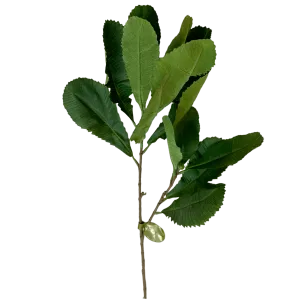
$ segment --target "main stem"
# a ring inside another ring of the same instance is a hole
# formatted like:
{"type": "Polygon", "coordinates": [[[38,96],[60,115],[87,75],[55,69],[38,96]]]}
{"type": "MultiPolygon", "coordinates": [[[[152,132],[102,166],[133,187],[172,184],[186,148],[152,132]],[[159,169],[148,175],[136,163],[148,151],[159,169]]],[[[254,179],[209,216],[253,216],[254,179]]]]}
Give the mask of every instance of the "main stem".
{"type": "MultiPolygon", "coordinates": [[[[138,169],[139,173],[138,186],[138,190],[139,196],[138,194],[139,208],[139,224],[143,224],[142,217],[142,198],[144,194],[143,195],[141,186],[142,172],[142,166],[143,146],[143,142],[141,142],[140,145],[139,162],[138,169]]],[[[140,229],[140,239],[141,251],[142,271],[143,287],[144,299],[147,299],[147,287],[146,283],[145,266],[144,244],[144,235],[143,230],[140,229]]]]}

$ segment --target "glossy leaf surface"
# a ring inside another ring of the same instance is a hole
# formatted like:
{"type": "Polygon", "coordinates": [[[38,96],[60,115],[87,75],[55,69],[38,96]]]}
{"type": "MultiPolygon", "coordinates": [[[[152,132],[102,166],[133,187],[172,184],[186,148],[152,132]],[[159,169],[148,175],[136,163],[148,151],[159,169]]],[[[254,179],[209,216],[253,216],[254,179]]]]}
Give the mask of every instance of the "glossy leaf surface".
{"type": "Polygon", "coordinates": [[[159,226],[156,224],[152,222],[148,222],[143,224],[142,229],[144,231],[144,235],[150,240],[154,242],[160,242],[164,241],[165,237],[165,233],[163,229],[159,226]]]}

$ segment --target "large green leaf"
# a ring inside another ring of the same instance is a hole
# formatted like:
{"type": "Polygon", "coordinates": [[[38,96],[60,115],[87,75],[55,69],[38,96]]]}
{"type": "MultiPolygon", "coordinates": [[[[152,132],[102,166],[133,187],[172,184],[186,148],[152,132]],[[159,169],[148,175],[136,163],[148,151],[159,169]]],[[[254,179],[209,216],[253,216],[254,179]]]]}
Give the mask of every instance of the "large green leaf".
{"type": "Polygon", "coordinates": [[[159,48],[155,31],[149,22],[141,18],[133,16],[129,18],[125,26],[122,40],[123,56],[127,73],[129,78],[131,87],[136,100],[142,111],[144,111],[149,93],[151,89],[151,83],[155,66],[156,63],[159,57],[159,48]]]}
{"type": "Polygon", "coordinates": [[[115,104],[111,101],[108,88],[100,83],[91,79],[83,78],[78,78],[68,83],[63,94],[63,103],[68,113],[75,123],[82,128],[87,130],[98,137],[113,145],[122,151],[128,156],[132,156],[132,152],[127,133],[120,118],[115,104]]]}
{"type": "Polygon", "coordinates": [[[186,39],[186,42],[188,42],[192,40],[205,39],[210,39],[211,37],[212,31],[211,29],[206,27],[197,26],[193,28],[189,31],[189,32],[186,39]]]}
{"type": "Polygon", "coordinates": [[[176,126],[188,111],[189,111],[197,97],[202,87],[206,80],[208,75],[204,75],[206,76],[201,77],[183,92],[178,105],[176,113],[176,117],[174,123],[174,127],[177,127],[176,126]]]}
{"type": "Polygon", "coordinates": [[[174,201],[171,205],[163,210],[162,211],[166,216],[171,218],[171,220],[175,223],[184,227],[189,226],[197,226],[204,225],[220,208],[222,206],[225,192],[225,184],[212,184],[208,183],[204,185],[198,185],[196,190],[192,193],[185,194],[180,197],[174,201]]]}
{"type": "Polygon", "coordinates": [[[192,26],[193,19],[189,16],[187,15],[184,19],[181,26],[180,30],[177,36],[173,39],[168,48],[166,52],[167,53],[171,52],[172,51],[180,46],[185,43],[187,37],[190,30],[192,26]]]}
{"type": "Polygon", "coordinates": [[[152,26],[156,33],[157,37],[158,45],[160,42],[161,34],[159,25],[158,18],[157,14],[153,7],[149,5],[138,5],[132,10],[129,16],[129,18],[133,16],[134,16],[147,20],[152,26]]]}
{"type": "Polygon", "coordinates": [[[164,241],[165,237],[165,233],[163,229],[159,226],[156,224],[152,222],[146,222],[141,225],[141,229],[143,230],[145,236],[150,240],[154,242],[160,242],[164,241]]]}
{"type": "Polygon", "coordinates": [[[182,159],[181,164],[184,164],[193,154],[197,150],[199,141],[199,130],[200,132],[199,116],[197,110],[192,106],[189,111],[185,115],[176,126],[174,125],[175,137],[176,143],[180,148],[182,155],[182,159]]]}
{"type": "Polygon", "coordinates": [[[175,173],[178,167],[179,162],[182,160],[182,154],[179,147],[176,144],[174,131],[172,123],[169,117],[168,116],[164,116],[163,119],[163,121],[167,138],[167,141],[170,155],[171,161],[173,165],[173,173],[175,173]]]}
{"type": "MultiPolygon", "coordinates": [[[[163,122],[161,122],[158,127],[152,135],[148,140],[147,143],[150,144],[151,144],[157,141],[159,138],[166,139],[166,135],[164,126],[163,122]]],[[[176,114],[177,105],[176,103],[172,103],[168,116],[173,124],[176,114]]]]}
{"type": "MultiPolygon", "coordinates": [[[[211,29],[205,27],[197,26],[190,30],[186,39],[185,43],[187,43],[193,40],[206,39],[210,39],[211,37],[211,33],[212,33],[211,29]]],[[[182,93],[196,81],[201,77],[206,75],[202,75],[200,76],[190,77],[188,81],[185,84],[174,100],[174,102],[180,103],[179,102],[179,101],[182,95],[182,93]]]]}
{"type": "Polygon", "coordinates": [[[183,86],[190,77],[200,75],[208,72],[214,65],[216,56],[215,45],[211,40],[196,40],[185,44],[179,47],[170,53],[166,54],[163,58],[159,59],[156,65],[156,74],[153,80],[153,94],[148,105],[143,114],[139,123],[132,134],[131,139],[138,143],[142,141],[156,115],[165,107],[173,101],[180,91],[183,86]]]}
{"type": "Polygon", "coordinates": [[[124,62],[122,56],[122,49],[121,42],[123,34],[123,25],[115,21],[107,20],[104,25],[103,30],[103,39],[105,48],[106,58],[106,73],[108,77],[108,81],[106,85],[111,89],[111,99],[114,103],[118,103],[119,106],[124,113],[134,122],[133,113],[133,108],[129,97],[132,93],[128,77],[125,68],[124,62]]]}
{"type": "Polygon", "coordinates": [[[206,139],[200,143],[198,148],[198,152],[205,152],[197,159],[193,160],[193,164],[188,165],[188,169],[195,168],[205,169],[210,168],[221,168],[233,165],[239,161],[243,158],[250,152],[261,145],[263,141],[263,138],[259,132],[255,132],[244,135],[239,135],[230,139],[223,140],[223,139],[212,145],[208,143],[206,139]]]}

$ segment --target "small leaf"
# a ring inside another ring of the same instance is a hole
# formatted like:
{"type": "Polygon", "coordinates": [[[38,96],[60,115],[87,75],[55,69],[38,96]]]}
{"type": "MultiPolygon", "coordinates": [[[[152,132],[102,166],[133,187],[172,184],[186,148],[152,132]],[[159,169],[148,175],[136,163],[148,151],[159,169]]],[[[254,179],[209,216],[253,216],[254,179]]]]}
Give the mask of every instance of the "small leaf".
{"type": "Polygon", "coordinates": [[[199,133],[200,129],[199,116],[197,111],[193,106],[189,110],[175,127],[175,123],[174,125],[175,137],[176,143],[181,150],[182,156],[181,164],[184,164],[193,154],[197,150],[199,142],[199,133]]]}
{"type": "Polygon", "coordinates": [[[153,7],[149,5],[138,5],[132,10],[129,16],[129,18],[133,16],[134,16],[147,20],[152,26],[156,33],[157,37],[158,45],[160,42],[161,35],[160,28],[157,14],[153,7]]]}
{"type": "Polygon", "coordinates": [[[206,27],[196,26],[190,30],[186,39],[186,42],[188,42],[192,40],[205,39],[210,39],[211,37],[212,31],[211,29],[206,27]]]}
{"type": "Polygon", "coordinates": [[[124,62],[122,56],[122,51],[121,42],[123,34],[123,25],[118,22],[107,20],[104,25],[103,30],[103,39],[105,48],[106,58],[106,67],[107,81],[106,85],[111,89],[111,99],[114,103],[118,103],[119,106],[124,113],[134,122],[133,113],[133,108],[129,97],[132,93],[128,77],[125,68],[124,62]]]}
{"type": "Polygon", "coordinates": [[[68,83],[63,94],[63,103],[68,113],[75,123],[82,128],[87,130],[98,137],[108,142],[124,152],[127,156],[132,156],[132,152],[127,133],[120,118],[115,104],[110,99],[108,88],[100,83],[91,79],[83,78],[78,78],[68,83]]]}
{"type": "Polygon", "coordinates": [[[173,165],[173,172],[174,174],[177,170],[179,162],[182,160],[182,154],[179,147],[176,145],[174,131],[173,126],[168,116],[164,116],[163,119],[163,121],[167,138],[167,141],[170,155],[171,161],[173,165]]]}
{"type": "Polygon", "coordinates": [[[191,108],[199,93],[202,87],[206,80],[208,75],[205,75],[196,81],[189,87],[183,92],[179,103],[177,108],[175,121],[174,123],[174,127],[176,127],[178,123],[190,109],[191,108]]]}
{"type": "Polygon", "coordinates": [[[151,83],[155,66],[156,63],[159,57],[159,48],[155,31],[149,22],[138,17],[130,17],[125,26],[122,40],[123,56],[127,73],[129,78],[131,87],[136,100],[142,111],[144,111],[149,93],[151,89],[151,83]]]}
{"type": "Polygon", "coordinates": [[[208,72],[213,66],[215,61],[216,55],[214,43],[210,40],[196,40],[183,45],[161,58],[156,65],[156,74],[152,82],[153,84],[152,88],[153,92],[151,99],[132,135],[130,139],[137,143],[141,142],[144,138],[155,116],[165,107],[173,101],[180,91],[184,84],[188,80],[190,76],[197,76],[208,72]]]}
{"type": "MultiPolygon", "coordinates": [[[[147,143],[150,144],[154,143],[155,142],[160,138],[162,139],[166,139],[166,135],[164,126],[163,122],[161,122],[156,130],[148,140],[147,143]]],[[[171,108],[169,112],[168,116],[173,124],[176,114],[177,105],[176,103],[172,103],[171,108]]]]}
{"type": "Polygon", "coordinates": [[[197,159],[193,160],[193,164],[187,167],[190,169],[193,168],[207,169],[208,168],[220,168],[235,164],[243,158],[250,152],[261,145],[263,141],[263,138],[259,132],[255,132],[244,135],[239,135],[233,138],[225,140],[222,139],[218,142],[211,145],[207,143],[206,139],[200,143],[198,148],[198,152],[205,153],[197,159]]]}
{"type": "Polygon", "coordinates": [[[184,227],[189,226],[197,226],[204,225],[220,208],[222,206],[225,192],[225,184],[209,184],[209,183],[202,186],[198,185],[198,188],[193,193],[185,194],[180,197],[176,200],[168,207],[161,211],[167,216],[170,217],[173,222],[184,227]]]}
{"type": "Polygon", "coordinates": [[[154,242],[160,242],[164,241],[165,237],[165,235],[164,231],[161,227],[156,224],[152,222],[148,222],[143,224],[143,228],[144,234],[148,239],[154,242]]]}
{"type": "Polygon", "coordinates": [[[166,52],[167,53],[171,52],[172,51],[180,46],[185,43],[187,37],[190,30],[192,26],[193,19],[189,16],[187,15],[184,19],[181,26],[180,30],[177,36],[173,39],[168,48],[166,52]]]}

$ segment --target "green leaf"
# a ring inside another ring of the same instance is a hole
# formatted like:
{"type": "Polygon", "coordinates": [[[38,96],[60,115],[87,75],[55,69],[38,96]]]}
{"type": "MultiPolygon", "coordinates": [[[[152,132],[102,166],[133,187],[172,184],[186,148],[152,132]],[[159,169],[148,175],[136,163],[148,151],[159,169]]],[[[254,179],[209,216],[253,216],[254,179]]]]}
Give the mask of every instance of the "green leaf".
{"type": "Polygon", "coordinates": [[[91,79],[83,78],[78,78],[68,83],[65,88],[63,95],[63,103],[68,113],[75,123],[82,128],[87,130],[98,137],[113,145],[122,151],[128,156],[132,156],[132,152],[127,133],[120,118],[115,104],[110,99],[108,88],[100,83],[91,79]]]}
{"type": "Polygon", "coordinates": [[[189,87],[184,91],[181,98],[177,108],[175,121],[174,122],[174,127],[176,127],[178,123],[190,109],[191,108],[199,93],[202,87],[206,80],[208,75],[205,75],[196,81],[189,87]]]}
{"type": "Polygon", "coordinates": [[[225,193],[225,184],[212,184],[208,183],[204,185],[198,185],[196,190],[191,193],[183,195],[176,200],[168,207],[161,211],[167,216],[171,218],[171,220],[175,223],[184,227],[189,226],[197,226],[204,225],[220,208],[222,206],[225,193]]]}
{"type": "Polygon", "coordinates": [[[155,66],[156,63],[159,57],[159,48],[155,31],[149,22],[138,17],[130,17],[125,26],[122,40],[123,56],[127,73],[129,78],[131,87],[136,100],[142,111],[144,111],[149,93],[151,89],[151,83],[155,66]]]}
{"type": "Polygon", "coordinates": [[[133,113],[133,108],[131,104],[131,100],[129,97],[132,93],[128,77],[125,68],[124,62],[122,56],[122,51],[121,42],[123,34],[123,26],[118,22],[107,20],[104,25],[103,30],[103,39],[105,48],[106,58],[106,73],[108,77],[107,85],[111,90],[111,99],[114,103],[118,103],[119,106],[124,113],[134,122],[133,113]]]}
{"type": "MultiPolygon", "coordinates": [[[[211,29],[204,27],[199,26],[195,27],[190,30],[186,39],[186,43],[187,43],[193,40],[204,39],[210,39],[211,37],[211,29]]],[[[202,77],[208,74],[207,72],[207,74],[199,76],[191,77],[189,79],[184,85],[183,87],[177,96],[174,100],[174,102],[179,103],[181,97],[183,92],[189,87],[196,81],[201,77],[202,77]]]]}
{"type": "Polygon", "coordinates": [[[206,73],[205,75],[195,76],[191,76],[183,86],[182,88],[173,101],[175,103],[179,104],[181,98],[183,93],[196,81],[202,77],[206,76],[206,73]]]}
{"type": "MultiPolygon", "coordinates": [[[[159,138],[166,139],[166,135],[164,126],[163,122],[161,122],[156,130],[148,140],[147,143],[150,144],[151,144],[157,141],[159,138]]],[[[173,124],[176,114],[177,105],[176,103],[172,103],[171,108],[169,112],[168,116],[173,124]]]]}
{"type": "Polygon", "coordinates": [[[212,31],[211,29],[206,27],[197,26],[193,28],[189,31],[189,32],[186,39],[186,42],[188,42],[192,40],[205,39],[210,39],[211,37],[212,31]]]}
{"type": "Polygon", "coordinates": [[[165,107],[173,101],[180,91],[183,86],[190,77],[200,75],[208,72],[213,66],[215,62],[216,54],[214,43],[210,40],[196,40],[185,44],[179,47],[159,60],[156,66],[156,75],[153,81],[153,93],[149,103],[143,114],[139,123],[132,134],[131,139],[138,143],[142,141],[156,115],[165,107]]]}
{"type": "Polygon", "coordinates": [[[133,122],[134,124],[133,115],[133,108],[131,103],[131,99],[128,97],[124,97],[122,101],[114,85],[113,84],[110,90],[110,95],[111,99],[113,102],[118,104],[120,108],[133,122]]]}
{"type": "Polygon", "coordinates": [[[176,144],[181,148],[182,158],[181,164],[184,164],[193,154],[197,150],[199,142],[199,133],[200,129],[199,116],[197,110],[192,106],[190,109],[175,127],[175,123],[174,126],[176,144]]]}
{"type": "MultiPolygon", "coordinates": [[[[196,81],[201,77],[205,76],[207,75],[202,75],[200,76],[191,76],[188,80],[184,85],[176,97],[173,101],[171,108],[168,115],[172,123],[174,123],[176,115],[176,111],[181,98],[184,91],[188,88],[196,81]]],[[[160,123],[158,127],[152,135],[147,142],[149,144],[156,142],[159,138],[166,139],[166,137],[163,123],[160,123]]]]}
{"type": "MultiPolygon", "coordinates": [[[[181,178],[177,185],[166,195],[166,198],[172,198],[181,196],[185,194],[193,193],[197,190],[199,185],[203,185],[212,180],[217,178],[225,171],[227,167],[211,169],[187,169],[203,156],[207,148],[208,147],[198,147],[198,151],[195,152],[191,158],[188,165],[181,178]]],[[[214,137],[210,138],[207,138],[204,140],[206,145],[212,145],[217,142],[221,140],[221,139],[214,137]]],[[[198,143],[201,144],[202,142],[198,143]]]]}
{"type": "Polygon", "coordinates": [[[184,172],[180,180],[177,184],[166,196],[167,199],[172,198],[179,197],[184,195],[191,194],[195,193],[200,185],[203,185],[214,179],[216,179],[225,171],[227,167],[223,167],[225,168],[211,169],[189,169],[184,172]]]}
{"type": "Polygon", "coordinates": [[[138,5],[140,6],[136,6],[131,12],[129,16],[129,18],[133,16],[134,16],[147,20],[152,26],[156,33],[157,37],[158,44],[160,43],[161,35],[159,23],[157,14],[153,7],[149,5],[138,5]]]}
{"type": "Polygon", "coordinates": [[[208,137],[198,143],[198,148],[190,160],[188,167],[189,166],[193,166],[199,160],[204,156],[208,148],[217,143],[223,140],[221,139],[223,138],[212,137],[208,137]]]}
{"type": "Polygon", "coordinates": [[[198,159],[193,160],[193,164],[187,167],[190,169],[193,168],[207,169],[208,168],[220,168],[235,164],[243,158],[250,152],[261,145],[263,141],[263,138],[259,132],[256,132],[245,135],[239,135],[230,139],[224,140],[222,139],[216,143],[212,145],[208,144],[206,140],[202,141],[199,145],[198,149],[199,153],[204,152],[198,159]]]}
{"type": "MultiPolygon", "coordinates": [[[[186,39],[186,43],[192,41],[192,40],[205,39],[210,39],[211,37],[211,29],[204,27],[199,26],[195,27],[190,30],[186,39]]],[[[184,85],[176,97],[173,101],[175,103],[179,104],[181,98],[183,93],[196,81],[197,81],[202,77],[208,76],[209,72],[206,73],[199,76],[191,76],[188,80],[184,85]]]]}
{"type": "Polygon", "coordinates": [[[189,16],[187,15],[184,19],[181,26],[180,30],[177,36],[173,39],[168,48],[166,52],[167,53],[171,52],[172,51],[180,46],[185,43],[187,37],[190,30],[192,26],[193,19],[189,16]]]}
{"type": "Polygon", "coordinates": [[[152,222],[148,222],[143,224],[142,225],[142,230],[144,231],[144,235],[150,240],[154,242],[160,242],[164,241],[165,237],[165,235],[164,231],[161,227],[156,224],[152,222]]]}
{"type": "Polygon", "coordinates": [[[170,155],[171,161],[173,165],[173,173],[175,173],[178,167],[179,162],[182,160],[182,154],[179,147],[176,144],[175,140],[175,136],[173,126],[168,116],[164,116],[163,119],[163,121],[167,138],[167,141],[170,155]]]}

